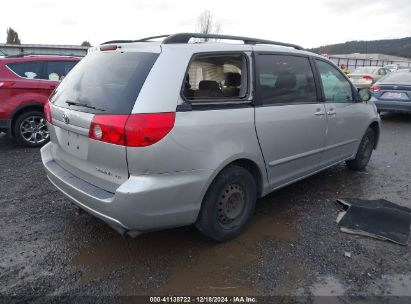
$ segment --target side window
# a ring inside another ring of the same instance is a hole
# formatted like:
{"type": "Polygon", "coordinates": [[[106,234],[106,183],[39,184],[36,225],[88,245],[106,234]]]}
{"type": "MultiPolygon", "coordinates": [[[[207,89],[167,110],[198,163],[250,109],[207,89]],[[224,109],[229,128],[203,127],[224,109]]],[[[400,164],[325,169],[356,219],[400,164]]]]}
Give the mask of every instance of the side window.
{"type": "Polygon", "coordinates": [[[58,81],[62,80],[68,73],[77,63],[77,61],[48,61],[47,64],[45,76],[45,79],[49,80],[58,81]]]}
{"type": "Polygon", "coordinates": [[[317,98],[314,77],[308,58],[304,57],[288,55],[278,55],[265,54],[257,56],[257,89],[263,104],[289,103],[304,102],[316,102],[317,98]]]}
{"type": "Polygon", "coordinates": [[[352,102],[353,100],[352,88],[348,80],[344,77],[340,71],[330,64],[320,60],[316,60],[317,67],[319,71],[320,76],[323,87],[326,102],[352,102]]]}
{"type": "Polygon", "coordinates": [[[247,63],[246,56],[242,54],[223,54],[219,55],[197,55],[191,63],[184,80],[183,93],[184,97],[191,101],[209,99],[224,100],[244,98],[247,94],[247,63]]]}
{"type": "Polygon", "coordinates": [[[27,78],[30,79],[40,79],[42,68],[43,62],[41,61],[33,61],[29,62],[23,62],[11,63],[7,64],[8,69],[9,68],[15,73],[21,77],[27,78]]]}

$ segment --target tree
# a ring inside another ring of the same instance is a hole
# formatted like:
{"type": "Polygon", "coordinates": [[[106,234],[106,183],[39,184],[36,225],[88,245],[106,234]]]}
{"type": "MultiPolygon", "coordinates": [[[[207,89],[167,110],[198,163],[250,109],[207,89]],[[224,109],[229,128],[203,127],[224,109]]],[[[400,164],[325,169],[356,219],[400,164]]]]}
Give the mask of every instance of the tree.
{"type": "Polygon", "coordinates": [[[9,27],[7,30],[7,38],[6,43],[9,44],[15,44],[20,45],[21,43],[20,39],[19,38],[18,33],[11,28],[9,27]]]}
{"type": "Polygon", "coordinates": [[[80,44],[82,45],[80,46],[91,47],[91,45],[89,41],[84,41],[80,44]]]}
{"type": "MultiPolygon", "coordinates": [[[[214,16],[212,14],[209,10],[204,10],[199,16],[197,20],[196,31],[200,33],[207,34],[219,34],[221,31],[221,26],[219,22],[214,20],[214,16]]],[[[210,40],[207,38],[205,38],[205,42],[206,41],[210,40]]]]}

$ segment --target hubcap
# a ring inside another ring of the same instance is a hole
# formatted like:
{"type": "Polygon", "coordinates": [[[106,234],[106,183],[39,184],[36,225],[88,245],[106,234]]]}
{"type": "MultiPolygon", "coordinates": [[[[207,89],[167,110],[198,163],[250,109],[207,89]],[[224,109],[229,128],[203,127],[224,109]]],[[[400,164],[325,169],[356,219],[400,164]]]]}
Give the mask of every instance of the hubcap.
{"type": "Polygon", "coordinates": [[[220,223],[224,226],[234,224],[237,219],[239,218],[243,211],[245,206],[245,194],[244,190],[242,186],[238,184],[228,184],[224,189],[221,194],[219,198],[218,207],[218,219],[220,223]]]}
{"type": "Polygon", "coordinates": [[[30,116],[25,118],[20,125],[20,133],[24,139],[28,142],[35,144],[39,144],[44,142],[48,140],[49,134],[45,120],[42,116],[30,116]]]}

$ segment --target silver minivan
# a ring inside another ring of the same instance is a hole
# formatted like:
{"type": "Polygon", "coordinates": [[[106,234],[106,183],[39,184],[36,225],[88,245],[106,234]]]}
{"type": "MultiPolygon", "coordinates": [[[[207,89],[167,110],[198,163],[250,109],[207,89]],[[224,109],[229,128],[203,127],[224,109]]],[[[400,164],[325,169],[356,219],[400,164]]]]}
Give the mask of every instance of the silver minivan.
{"type": "Polygon", "coordinates": [[[331,62],[296,45],[244,37],[184,33],[167,36],[160,42],[148,38],[135,41],[111,41],[90,49],[88,54],[68,75],[54,92],[45,108],[51,142],[41,149],[42,160],[50,181],[80,208],[103,220],[123,235],[135,236],[143,232],[194,224],[203,234],[217,241],[228,240],[238,235],[246,226],[252,216],[256,200],[275,190],[344,161],[351,170],[363,170],[377,144],[380,132],[380,120],[375,106],[369,102],[368,90],[358,93],[347,77],[331,62]],[[222,43],[226,40],[239,41],[244,43],[222,43]]]}

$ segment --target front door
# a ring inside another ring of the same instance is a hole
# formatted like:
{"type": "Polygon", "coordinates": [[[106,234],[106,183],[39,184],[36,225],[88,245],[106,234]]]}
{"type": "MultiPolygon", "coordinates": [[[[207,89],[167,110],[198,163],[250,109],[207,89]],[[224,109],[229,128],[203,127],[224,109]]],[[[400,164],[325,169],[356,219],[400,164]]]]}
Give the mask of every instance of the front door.
{"type": "Polygon", "coordinates": [[[316,87],[309,58],[305,56],[270,54],[262,53],[256,55],[256,74],[255,121],[257,134],[266,164],[271,189],[277,188],[318,170],[319,163],[325,140],[326,119],[324,103],[318,101],[319,91],[316,87]]]}
{"type": "Polygon", "coordinates": [[[326,167],[348,158],[354,155],[361,139],[367,127],[366,125],[369,120],[367,115],[369,106],[364,103],[355,101],[352,87],[348,79],[335,67],[329,63],[320,59],[316,59],[315,61],[320,76],[325,104],[327,120],[327,136],[323,154],[321,160],[321,167],[326,167]]]}

